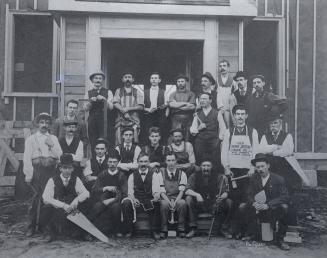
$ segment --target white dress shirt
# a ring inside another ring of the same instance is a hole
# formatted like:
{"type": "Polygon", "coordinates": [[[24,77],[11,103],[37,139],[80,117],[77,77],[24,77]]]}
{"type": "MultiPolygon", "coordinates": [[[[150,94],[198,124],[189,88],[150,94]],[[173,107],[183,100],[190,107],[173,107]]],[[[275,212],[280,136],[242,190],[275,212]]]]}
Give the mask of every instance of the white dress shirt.
{"type": "Polygon", "coordinates": [[[263,188],[265,186],[267,182],[270,177],[269,173],[267,176],[263,178],[264,177],[261,177],[262,183],[263,188]]]}
{"type": "MultiPolygon", "coordinates": [[[[82,141],[79,141],[78,146],[76,151],[77,152],[72,154],[73,158],[73,160],[77,162],[81,162],[83,158],[83,145],[82,141]]],[[[66,142],[69,147],[72,142],[73,140],[73,138],[69,138],[65,137],[66,142]]]]}
{"type": "Polygon", "coordinates": [[[155,108],[157,108],[157,103],[159,91],[159,87],[157,85],[156,87],[152,86],[151,85],[150,92],[150,100],[151,104],[150,109],[155,108]]]}
{"type": "MultiPolygon", "coordinates": [[[[83,173],[85,177],[91,175],[92,175],[93,171],[92,173],[91,160],[87,160],[85,167],[85,170],[84,168],[83,173]]],[[[100,159],[101,161],[101,165],[104,162],[105,158],[105,156],[104,156],[101,158],[97,156],[96,155],[96,159],[99,164],[100,159]]]]}
{"type": "Polygon", "coordinates": [[[264,154],[271,153],[275,156],[285,157],[290,156],[293,154],[294,150],[294,146],[293,139],[291,134],[287,134],[287,135],[282,145],[273,144],[269,145],[267,142],[266,136],[264,135],[262,136],[259,147],[259,152],[264,154]]]}
{"type": "MultiPolygon", "coordinates": [[[[65,203],[54,198],[54,186],[55,188],[54,182],[52,178],[50,178],[47,183],[42,196],[44,204],[49,204],[56,208],[63,208],[66,203],[65,203]]],[[[79,203],[83,202],[85,200],[90,197],[90,194],[85,187],[80,179],[77,176],[76,180],[75,189],[77,196],[75,200],[77,199],[79,203]]],[[[61,174],[60,176],[65,186],[65,179],[61,174]]]]}

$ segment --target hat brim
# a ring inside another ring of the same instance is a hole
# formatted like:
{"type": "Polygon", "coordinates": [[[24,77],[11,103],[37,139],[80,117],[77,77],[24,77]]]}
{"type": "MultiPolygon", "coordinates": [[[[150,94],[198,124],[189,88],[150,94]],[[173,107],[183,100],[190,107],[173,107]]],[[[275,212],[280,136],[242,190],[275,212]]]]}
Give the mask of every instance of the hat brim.
{"type": "Polygon", "coordinates": [[[259,157],[261,158],[256,158],[252,160],[251,159],[251,163],[254,167],[256,163],[257,162],[264,161],[268,163],[270,163],[270,159],[267,157],[259,157]]]}
{"type": "Polygon", "coordinates": [[[37,123],[41,120],[43,119],[48,120],[51,122],[52,122],[52,117],[50,115],[46,114],[42,114],[38,115],[35,119],[36,124],[37,123]]]}
{"type": "Polygon", "coordinates": [[[90,81],[92,81],[94,76],[96,75],[100,75],[104,78],[102,79],[105,79],[105,74],[100,72],[96,73],[94,73],[89,76],[90,81]]]}

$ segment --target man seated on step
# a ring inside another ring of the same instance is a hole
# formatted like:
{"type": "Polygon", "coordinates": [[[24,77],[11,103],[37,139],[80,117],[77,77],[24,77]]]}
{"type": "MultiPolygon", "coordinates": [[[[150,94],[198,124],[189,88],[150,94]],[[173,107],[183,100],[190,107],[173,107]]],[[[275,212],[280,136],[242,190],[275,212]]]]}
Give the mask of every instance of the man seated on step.
{"type": "Polygon", "coordinates": [[[81,162],[83,158],[83,144],[79,137],[75,134],[77,127],[78,123],[77,119],[70,120],[70,119],[65,118],[63,121],[64,131],[65,129],[65,134],[63,137],[59,138],[59,143],[63,152],[64,153],[68,153],[72,154],[74,162],[74,169],[73,173],[81,179],[83,179],[82,171],[81,162]]]}
{"type": "Polygon", "coordinates": [[[80,237],[84,234],[81,229],[71,222],[66,218],[68,214],[73,214],[79,211],[83,213],[87,210],[88,205],[86,200],[88,199],[90,194],[84,186],[81,180],[72,173],[74,169],[73,164],[73,155],[64,153],[60,158],[59,169],[61,174],[58,174],[49,179],[44,190],[42,197],[45,205],[41,208],[40,217],[40,224],[48,234],[46,237],[47,242],[53,241],[57,236],[61,232],[65,233],[72,237],[80,237]]]}
{"type": "Polygon", "coordinates": [[[92,192],[92,196],[95,203],[90,211],[89,215],[89,219],[94,222],[96,226],[104,232],[109,232],[116,235],[118,237],[122,237],[121,231],[122,227],[121,220],[121,200],[127,196],[127,179],[123,172],[117,167],[120,160],[120,156],[115,149],[110,149],[107,156],[108,162],[107,160],[108,168],[102,171],[98,176],[93,187],[92,192]]]}
{"type": "Polygon", "coordinates": [[[172,152],[166,153],[166,162],[167,168],[162,168],[158,176],[160,184],[161,199],[160,203],[161,225],[161,230],[160,237],[163,239],[167,237],[168,233],[168,221],[171,217],[171,213],[177,212],[178,220],[178,224],[177,228],[179,235],[179,237],[184,238],[185,236],[185,219],[187,211],[187,206],[185,200],[182,198],[184,194],[187,181],[187,177],[185,173],[179,168],[177,168],[177,162],[176,155],[172,152]]]}
{"type": "Polygon", "coordinates": [[[247,237],[242,239],[247,241],[254,238],[256,233],[255,230],[255,226],[257,219],[262,223],[268,223],[272,226],[274,231],[277,231],[275,241],[277,245],[283,250],[290,250],[289,246],[285,243],[283,241],[287,228],[287,221],[286,221],[288,209],[289,197],[285,182],[283,178],[271,172],[270,167],[270,157],[259,152],[251,162],[255,168],[257,173],[256,173],[250,178],[249,185],[247,192],[247,202],[243,203],[239,206],[242,222],[248,224],[247,237]],[[278,227],[276,230],[276,222],[278,222],[278,227]]]}
{"type": "Polygon", "coordinates": [[[172,142],[168,147],[169,151],[175,154],[177,165],[176,163],[177,168],[183,170],[186,174],[188,176],[193,173],[193,172],[195,168],[195,161],[196,163],[194,151],[192,144],[189,142],[184,140],[183,130],[180,128],[176,128],[178,129],[173,129],[170,133],[172,137],[172,142]]]}
{"type": "Polygon", "coordinates": [[[159,239],[160,237],[158,232],[159,230],[160,217],[159,214],[160,185],[158,181],[157,174],[154,170],[150,168],[150,164],[149,157],[146,153],[141,153],[138,158],[138,168],[132,172],[128,179],[128,198],[124,199],[122,203],[123,219],[124,226],[127,239],[131,237],[133,232],[133,225],[136,221],[136,217],[137,213],[147,212],[149,218],[150,229],[154,239],[159,239]]]}
{"type": "Polygon", "coordinates": [[[197,215],[201,213],[209,213],[217,217],[220,233],[228,239],[232,238],[232,234],[227,231],[230,225],[232,202],[228,197],[229,191],[229,186],[227,176],[220,174],[213,170],[213,165],[210,157],[203,157],[201,164],[200,169],[189,177],[185,193],[186,197],[186,203],[188,207],[188,214],[190,231],[186,236],[187,238],[191,238],[195,235],[195,231],[197,226],[197,215]]]}
{"type": "Polygon", "coordinates": [[[126,176],[130,175],[131,171],[138,168],[138,164],[137,160],[139,155],[141,151],[141,149],[138,145],[134,143],[134,129],[131,127],[126,127],[122,129],[122,144],[119,145],[115,148],[119,153],[121,157],[121,161],[119,162],[118,167],[119,168],[124,172],[126,176]]]}
{"type": "Polygon", "coordinates": [[[95,157],[92,157],[91,159],[86,162],[86,166],[83,172],[85,179],[85,185],[89,191],[91,191],[96,180],[98,176],[101,172],[106,170],[108,167],[108,163],[107,165],[108,158],[106,154],[108,149],[108,141],[103,138],[98,138],[95,143],[95,157]]]}
{"type": "Polygon", "coordinates": [[[159,127],[151,127],[149,130],[149,134],[148,138],[149,140],[149,144],[144,146],[141,151],[144,152],[149,155],[150,165],[148,165],[152,168],[154,168],[157,170],[161,167],[165,167],[165,151],[167,150],[166,146],[164,146],[160,144],[161,136],[161,132],[159,127]]]}

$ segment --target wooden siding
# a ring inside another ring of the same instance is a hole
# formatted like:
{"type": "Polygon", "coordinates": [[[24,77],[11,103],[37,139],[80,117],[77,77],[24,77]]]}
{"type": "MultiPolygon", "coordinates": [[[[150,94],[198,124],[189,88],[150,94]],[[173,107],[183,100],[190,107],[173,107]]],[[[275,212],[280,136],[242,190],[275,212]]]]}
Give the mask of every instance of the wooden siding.
{"type": "Polygon", "coordinates": [[[64,82],[65,87],[64,91],[65,97],[65,101],[72,98],[78,99],[83,98],[85,90],[85,84],[86,62],[86,17],[66,17],[65,50],[65,59],[64,82]]]}
{"type": "Polygon", "coordinates": [[[236,73],[238,71],[239,67],[239,20],[233,19],[220,19],[219,22],[219,44],[218,42],[219,47],[218,48],[219,60],[225,59],[229,61],[231,66],[230,65],[230,70],[232,73],[236,73]]]}

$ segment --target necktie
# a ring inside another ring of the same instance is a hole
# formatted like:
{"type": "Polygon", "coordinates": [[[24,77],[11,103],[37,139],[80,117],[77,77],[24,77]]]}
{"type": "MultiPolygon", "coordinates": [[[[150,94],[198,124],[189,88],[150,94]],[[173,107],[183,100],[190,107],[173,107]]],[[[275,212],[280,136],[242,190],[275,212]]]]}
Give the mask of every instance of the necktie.
{"type": "Polygon", "coordinates": [[[170,176],[171,181],[172,180],[174,175],[173,172],[169,172],[171,173],[169,174],[170,176]]]}
{"type": "Polygon", "coordinates": [[[101,167],[102,162],[102,158],[99,158],[98,161],[98,162],[101,167]]]}
{"type": "Polygon", "coordinates": [[[67,187],[69,182],[69,178],[65,178],[64,181],[64,186],[67,187]]]}
{"type": "Polygon", "coordinates": [[[126,151],[130,151],[130,145],[126,145],[125,147],[126,151]]]}

